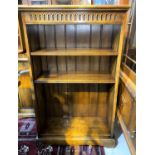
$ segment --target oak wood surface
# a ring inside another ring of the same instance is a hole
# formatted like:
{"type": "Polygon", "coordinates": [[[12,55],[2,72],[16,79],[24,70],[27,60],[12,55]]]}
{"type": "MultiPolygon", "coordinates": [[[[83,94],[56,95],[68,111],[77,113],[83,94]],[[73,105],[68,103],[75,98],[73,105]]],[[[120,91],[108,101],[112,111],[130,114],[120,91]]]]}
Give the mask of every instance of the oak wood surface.
{"type": "Polygon", "coordinates": [[[121,69],[128,77],[128,79],[129,77],[131,81],[135,84],[136,84],[136,76],[135,72],[130,69],[127,65],[123,63],[121,67],[121,69]]]}
{"type": "Polygon", "coordinates": [[[125,84],[121,81],[120,84],[120,88],[118,100],[119,104],[119,107],[120,113],[123,119],[124,123],[126,126],[128,130],[128,131],[135,132],[136,128],[136,117],[135,113],[136,109],[136,103],[134,97],[128,90],[128,89],[125,84]]]}
{"type": "MultiPolygon", "coordinates": [[[[56,117],[52,119],[47,119],[47,121],[44,130],[40,133],[40,137],[46,138],[49,139],[51,138],[50,143],[59,144],[77,145],[88,144],[92,144],[90,145],[96,144],[100,145],[109,146],[107,145],[105,145],[105,142],[103,142],[103,139],[108,139],[110,135],[110,132],[106,122],[101,118],[103,117],[80,117],[64,118],[60,118],[56,117]]],[[[115,145],[113,140],[113,147],[115,145]]],[[[112,144],[109,145],[110,146],[112,147],[112,144]]]]}
{"type": "Polygon", "coordinates": [[[89,74],[81,73],[82,74],[78,73],[71,73],[67,74],[57,74],[53,75],[55,74],[47,75],[49,74],[44,74],[38,77],[35,81],[35,83],[115,83],[115,81],[113,77],[111,76],[113,75],[107,74],[93,74],[87,73],[89,74]]]}
{"type": "Polygon", "coordinates": [[[119,79],[120,70],[121,58],[122,53],[123,49],[123,47],[125,36],[125,30],[126,26],[127,14],[125,14],[125,19],[124,17],[123,23],[121,27],[120,37],[119,39],[118,54],[117,62],[116,66],[115,81],[116,82],[114,88],[113,104],[110,106],[113,106],[109,108],[112,108],[112,112],[111,116],[112,116],[110,120],[109,118],[109,123],[111,120],[111,135],[115,134],[114,133],[114,125],[116,112],[117,98],[118,93],[119,79]]]}
{"type": "Polygon", "coordinates": [[[73,144],[74,146],[85,145],[99,145],[111,148],[113,147],[113,149],[116,145],[116,140],[113,138],[107,137],[109,138],[105,137],[97,137],[95,138],[87,136],[83,137],[72,137],[68,138],[68,141],[71,143],[67,143],[66,141],[67,140],[63,138],[65,137],[58,136],[54,136],[50,137],[51,136],[45,137],[46,136],[41,136],[37,139],[41,141],[42,141],[47,144],[51,144],[58,145],[64,144],[66,145],[73,144]]]}
{"type": "Polygon", "coordinates": [[[111,135],[110,134],[110,132],[106,122],[100,117],[76,117],[68,118],[54,117],[56,118],[47,119],[47,121],[44,129],[42,135],[50,136],[51,135],[64,136],[65,134],[66,138],[69,136],[77,137],[79,136],[81,137],[89,135],[90,136],[99,136],[103,137],[111,135]]]}
{"type": "Polygon", "coordinates": [[[130,150],[131,154],[132,155],[136,155],[136,151],[132,141],[129,134],[125,124],[124,123],[123,119],[118,109],[117,114],[117,116],[120,123],[120,125],[124,134],[126,140],[130,150]]]}
{"type": "Polygon", "coordinates": [[[25,44],[24,39],[23,28],[21,20],[21,18],[19,15],[18,22],[18,53],[23,53],[25,50],[25,44]]]}
{"type": "Polygon", "coordinates": [[[119,94],[118,98],[119,110],[125,125],[126,125],[127,130],[130,132],[135,132],[136,130],[136,89],[135,80],[135,74],[133,74],[134,72],[130,69],[125,66],[127,65],[123,65],[123,69],[121,70],[120,79],[119,94]]]}
{"type": "Polygon", "coordinates": [[[132,81],[129,77],[128,79],[128,77],[122,70],[120,73],[120,77],[123,82],[128,90],[134,99],[135,97],[136,99],[136,86],[132,81]]]}
{"type": "Polygon", "coordinates": [[[117,56],[118,54],[118,53],[111,50],[94,49],[81,49],[75,48],[77,49],[48,49],[36,51],[31,52],[31,55],[34,56],[117,56]]]}
{"type": "Polygon", "coordinates": [[[127,40],[125,46],[125,54],[122,56],[125,56],[121,67],[120,78],[119,92],[118,99],[118,112],[117,112],[120,124],[130,150],[132,155],[136,154],[136,75],[134,71],[132,70],[134,66],[133,65],[133,64],[136,65],[136,62],[133,60],[137,59],[133,56],[132,55],[132,51],[136,52],[134,50],[130,51],[130,48],[132,48],[132,42],[134,38],[135,28],[135,7],[136,1],[130,1],[132,4],[132,6],[128,14],[128,29],[127,40]],[[132,64],[132,69],[130,68],[132,64]],[[131,58],[127,57],[130,56],[131,58]]]}
{"type": "Polygon", "coordinates": [[[119,11],[124,12],[128,11],[128,10],[130,7],[130,5],[126,4],[124,5],[41,5],[43,6],[33,5],[30,6],[26,5],[18,5],[18,10],[21,11],[33,11],[44,10],[51,11],[51,10],[53,11],[61,9],[61,11],[68,9],[72,9],[76,10],[81,9],[87,10],[91,9],[92,11],[97,10],[99,9],[109,11],[107,10],[114,11],[119,11]]]}
{"type": "MultiPolygon", "coordinates": [[[[18,81],[20,81],[20,84],[18,89],[19,103],[19,107],[20,109],[25,108],[33,108],[33,103],[32,99],[31,90],[32,85],[30,77],[29,78],[29,73],[25,73],[27,74],[24,74],[18,77],[18,81]]],[[[20,58],[18,62],[18,71],[21,71],[28,70],[29,66],[29,65],[28,61],[27,60],[26,62],[24,57],[24,62],[22,58],[20,58]]],[[[18,55],[22,55],[24,54],[20,54],[18,55]]]]}

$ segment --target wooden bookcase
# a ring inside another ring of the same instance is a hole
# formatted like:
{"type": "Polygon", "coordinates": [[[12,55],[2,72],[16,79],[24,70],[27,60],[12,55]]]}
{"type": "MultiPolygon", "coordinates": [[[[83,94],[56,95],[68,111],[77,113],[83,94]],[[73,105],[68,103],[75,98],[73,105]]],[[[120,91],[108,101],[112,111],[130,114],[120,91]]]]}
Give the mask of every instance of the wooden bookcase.
{"type": "Polygon", "coordinates": [[[35,109],[38,134],[38,139],[55,144],[81,145],[86,144],[97,144],[111,147],[115,145],[114,132],[114,127],[118,89],[120,67],[121,57],[125,33],[127,12],[130,6],[58,6],[19,6],[19,12],[21,15],[23,24],[26,48],[30,62],[30,73],[33,85],[33,99],[35,103],[35,109]]]}

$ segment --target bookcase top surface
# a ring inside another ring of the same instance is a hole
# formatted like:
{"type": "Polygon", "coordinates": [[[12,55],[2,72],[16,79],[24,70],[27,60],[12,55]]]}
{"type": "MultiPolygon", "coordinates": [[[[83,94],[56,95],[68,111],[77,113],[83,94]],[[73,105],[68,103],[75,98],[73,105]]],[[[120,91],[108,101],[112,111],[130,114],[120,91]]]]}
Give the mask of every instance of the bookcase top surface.
{"type": "Polygon", "coordinates": [[[62,11],[76,10],[78,11],[82,10],[89,11],[114,11],[125,12],[129,10],[130,6],[131,5],[18,5],[18,10],[21,11],[50,11],[54,10],[53,11],[57,10],[62,11]]]}
{"type": "Polygon", "coordinates": [[[127,12],[129,8],[129,5],[123,5],[119,6],[111,5],[104,5],[100,6],[96,5],[84,5],[86,6],[78,5],[49,5],[39,6],[35,5],[31,6],[27,6],[21,5],[23,6],[19,6],[19,12],[21,12],[23,17],[26,24],[75,24],[81,23],[96,24],[122,24],[125,18],[127,12]]]}

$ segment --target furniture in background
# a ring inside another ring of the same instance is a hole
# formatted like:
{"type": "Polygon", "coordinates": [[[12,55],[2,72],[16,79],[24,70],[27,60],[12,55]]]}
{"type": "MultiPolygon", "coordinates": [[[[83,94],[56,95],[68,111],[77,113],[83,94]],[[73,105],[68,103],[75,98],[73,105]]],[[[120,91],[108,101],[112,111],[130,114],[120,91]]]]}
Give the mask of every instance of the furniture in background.
{"type": "Polygon", "coordinates": [[[19,18],[18,23],[18,54],[21,53],[25,52],[25,45],[23,33],[22,24],[21,25],[19,20],[20,20],[19,18]]]}
{"type": "Polygon", "coordinates": [[[18,114],[19,118],[24,117],[35,117],[34,110],[33,102],[32,97],[32,89],[31,91],[32,85],[31,80],[29,74],[29,64],[28,59],[26,53],[21,53],[23,54],[18,54],[18,79],[19,83],[18,88],[18,114]]]}
{"type": "Polygon", "coordinates": [[[29,74],[29,64],[25,47],[25,43],[24,39],[22,23],[21,20],[20,16],[19,14],[18,21],[18,79],[19,83],[18,87],[18,97],[19,101],[18,106],[18,116],[21,117],[30,117],[35,116],[34,113],[34,109],[32,97],[31,86],[32,88],[31,80],[29,74]]]}
{"type": "Polygon", "coordinates": [[[134,0],[131,3],[131,7],[128,17],[128,26],[126,39],[125,46],[123,54],[122,64],[127,66],[134,72],[136,72],[136,1],[134,0]]]}
{"type": "Polygon", "coordinates": [[[132,6],[130,10],[128,18],[129,18],[128,23],[127,35],[126,42],[124,50],[123,59],[121,67],[120,78],[119,92],[118,99],[118,108],[117,112],[118,116],[118,120],[119,122],[126,139],[128,145],[131,153],[133,155],[137,154],[136,153],[136,37],[136,13],[135,15],[136,9],[136,0],[132,1],[132,6]]]}
{"type": "Polygon", "coordinates": [[[125,65],[123,65],[121,70],[120,77],[119,93],[118,98],[118,108],[117,113],[119,122],[122,129],[128,145],[132,155],[135,155],[136,149],[136,78],[135,74],[130,68],[125,65]]]}

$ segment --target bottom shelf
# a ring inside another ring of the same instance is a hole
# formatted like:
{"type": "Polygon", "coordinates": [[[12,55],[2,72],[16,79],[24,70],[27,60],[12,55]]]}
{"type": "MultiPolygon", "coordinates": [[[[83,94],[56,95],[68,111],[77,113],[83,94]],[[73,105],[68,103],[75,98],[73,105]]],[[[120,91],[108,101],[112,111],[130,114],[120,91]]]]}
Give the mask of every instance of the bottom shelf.
{"type": "Polygon", "coordinates": [[[39,134],[39,138],[43,138],[46,141],[50,141],[50,143],[57,144],[77,145],[96,145],[94,144],[111,146],[115,145],[115,141],[113,140],[108,139],[110,136],[110,130],[109,130],[107,122],[102,119],[103,118],[97,117],[73,117],[69,118],[65,117],[67,118],[59,118],[45,119],[47,120],[44,127],[43,128],[42,132],[39,134]]]}

